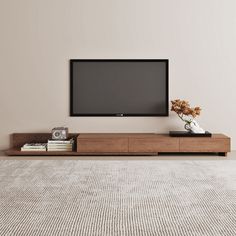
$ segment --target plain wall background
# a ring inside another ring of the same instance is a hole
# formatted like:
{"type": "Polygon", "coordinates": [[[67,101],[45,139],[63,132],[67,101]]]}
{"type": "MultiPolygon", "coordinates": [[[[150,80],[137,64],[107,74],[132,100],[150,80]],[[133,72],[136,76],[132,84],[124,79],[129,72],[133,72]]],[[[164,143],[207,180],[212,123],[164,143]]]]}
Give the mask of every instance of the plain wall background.
{"type": "Polygon", "coordinates": [[[1,112],[0,141],[0,149],[6,149],[9,144],[9,134],[15,132],[49,132],[55,126],[68,126],[71,132],[166,132],[170,130],[182,129],[183,124],[173,112],[169,117],[130,118],[110,117],[69,117],[69,58],[75,58],[104,59],[115,58],[168,58],[170,66],[170,99],[180,98],[189,100],[193,106],[198,105],[202,107],[202,115],[198,120],[202,127],[212,132],[220,132],[232,136],[232,148],[236,149],[236,127],[235,123],[236,113],[235,105],[236,95],[236,0],[230,0],[124,0],[29,0],[0,0],[0,106],[1,112]]]}

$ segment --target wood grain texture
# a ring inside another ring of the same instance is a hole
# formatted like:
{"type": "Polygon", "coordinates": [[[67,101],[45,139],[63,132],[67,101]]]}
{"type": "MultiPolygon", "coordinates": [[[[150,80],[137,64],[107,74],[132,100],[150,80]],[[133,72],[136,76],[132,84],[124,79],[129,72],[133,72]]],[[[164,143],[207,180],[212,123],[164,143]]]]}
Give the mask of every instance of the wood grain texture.
{"type": "Polygon", "coordinates": [[[228,138],[218,138],[211,137],[213,138],[180,138],[180,152],[229,152],[230,150],[230,139],[228,138]]]}
{"type": "Polygon", "coordinates": [[[127,156],[131,155],[140,156],[140,155],[147,156],[155,156],[159,154],[155,152],[141,153],[120,152],[111,152],[113,153],[107,152],[80,152],[74,151],[70,152],[60,151],[40,152],[29,152],[31,151],[24,152],[19,150],[21,149],[9,149],[5,151],[5,154],[9,156],[112,156],[127,156]]]}
{"type": "Polygon", "coordinates": [[[228,138],[229,139],[231,138],[223,134],[212,134],[212,137],[210,138],[219,139],[217,138],[222,139],[228,138]]]}
{"type": "Polygon", "coordinates": [[[118,152],[123,153],[128,152],[128,138],[124,137],[108,138],[102,138],[98,137],[100,138],[78,138],[77,141],[77,152],[88,153],[97,153],[95,152],[102,153],[109,153],[118,152]]]}
{"type": "MultiPolygon", "coordinates": [[[[26,143],[47,143],[48,139],[51,139],[51,133],[12,133],[10,139],[11,140],[10,147],[13,148],[17,148],[21,147],[26,143]]],[[[79,135],[76,133],[73,133],[69,134],[70,139],[71,138],[74,137],[76,141],[76,137],[79,135]]]]}
{"type": "Polygon", "coordinates": [[[170,138],[168,134],[164,134],[148,133],[80,133],[78,137],[78,139],[89,138],[120,138],[118,137],[123,138],[148,138],[165,137],[170,138]]]}
{"type": "Polygon", "coordinates": [[[12,149],[6,150],[5,153],[10,156],[75,156],[80,155],[75,151],[43,151],[21,151],[20,149],[14,148],[12,149]]]}
{"type": "Polygon", "coordinates": [[[160,137],[156,136],[158,137],[140,138],[129,138],[129,152],[179,152],[179,140],[178,138],[166,137],[160,137]]]}
{"type": "Polygon", "coordinates": [[[8,155],[26,155],[31,156],[35,155],[40,156],[45,156],[60,155],[62,156],[93,155],[155,155],[158,153],[176,153],[180,152],[197,153],[205,153],[209,152],[214,153],[219,153],[219,155],[227,155],[227,152],[230,152],[230,138],[222,134],[213,134],[212,137],[171,137],[167,134],[143,133],[145,134],[138,133],[126,134],[118,133],[103,133],[95,134],[89,133],[84,134],[72,133],[68,136],[77,140],[77,146],[73,152],[21,152],[19,148],[26,143],[37,142],[47,142],[47,140],[51,138],[51,133],[15,133],[11,135],[11,148],[5,152],[8,155]]]}

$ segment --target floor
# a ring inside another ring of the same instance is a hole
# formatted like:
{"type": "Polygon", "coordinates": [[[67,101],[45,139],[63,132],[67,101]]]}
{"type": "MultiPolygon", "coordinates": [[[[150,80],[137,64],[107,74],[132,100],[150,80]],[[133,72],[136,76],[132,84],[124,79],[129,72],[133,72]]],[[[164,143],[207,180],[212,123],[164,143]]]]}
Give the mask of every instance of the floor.
{"type": "Polygon", "coordinates": [[[236,160],[236,151],[231,151],[233,152],[228,153],[227,157],[219,156],[212,154],[207,155],[195,154],[191,155],[187,154],[180,154],[170,155],[164,154],[156,156],[43,156],[45,157],[39,156],[6,156],[1,150],[0,155],[0,160],[236,160]]]}
{"type": "Polygon", "coordinates": [[[186,236],[190,235],[227,236],[236,235],[236,207],[235,203],[236,195],[236,161],[236,151],[232,151],[227,157],[212,155],[171,155],[149,156],[45,156],[7,156],[0,151],[0,160],[23,160],[21,161],[2,161],[0,167],[1,180],[0,209],[0,235],[101,235],[105,236],[136,235],[160,235],[164,236],[177,235],[186,236]],[[102,160],[100,161],[75,161],[77,160],[102,160]]]}
{"type": "Polygon", "coordinates": [[[75,236],[79,235],[86,236],[155,236],[236,236],[236,162],[231,160],[225,161],[216,160],[208,161],[187,160],[169,161],[163,160],[133,161],[99,161],[53,160],[49,161],[39,160],[24,160],[19,161],[11,160],[1,161],[0,170],[0,235],[35,236],[52,236],[56,235],[75,236]]]}

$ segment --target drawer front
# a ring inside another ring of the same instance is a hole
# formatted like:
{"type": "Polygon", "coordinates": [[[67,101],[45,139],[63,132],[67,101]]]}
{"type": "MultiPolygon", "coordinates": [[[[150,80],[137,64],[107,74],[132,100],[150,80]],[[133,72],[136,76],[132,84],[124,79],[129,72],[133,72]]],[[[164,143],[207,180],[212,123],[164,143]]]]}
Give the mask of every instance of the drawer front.
{"type": "Polygon", "coordinates": [[[180,152],[229,152],[230,150],[230,139],[224,138],[226,139],[212,138],[180,138],[180,152]]]}
{"type": "Polygon", "coordinates": [[[145,153],[152,152],[179,152],[179,139],[177,138],[144,138],[146,139],[138,138],[130,138],[129,141],[129,152],[141,152],[145,153]]]}
{"type": "Polygon", "coordinates": [[[77,141],[77,152],[84,153],[101,153],[128,152],[128,138],[87,138],[89,139],[82,138],[78,138],[77,141]]]}

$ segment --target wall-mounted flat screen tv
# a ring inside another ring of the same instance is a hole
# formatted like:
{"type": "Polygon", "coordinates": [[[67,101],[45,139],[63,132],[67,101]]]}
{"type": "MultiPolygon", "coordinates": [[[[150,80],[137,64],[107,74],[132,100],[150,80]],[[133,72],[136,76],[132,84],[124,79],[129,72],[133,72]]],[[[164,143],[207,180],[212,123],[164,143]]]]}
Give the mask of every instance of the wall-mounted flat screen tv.
{"type": "Polygon", "coordinates": [[[138,59],[130,60],[113,59],[107,60],[81,59],[72,59],[70,62],[70,115],[73,116],[168,116],[168,59],[138,59]]]}

